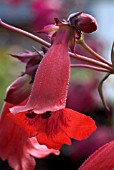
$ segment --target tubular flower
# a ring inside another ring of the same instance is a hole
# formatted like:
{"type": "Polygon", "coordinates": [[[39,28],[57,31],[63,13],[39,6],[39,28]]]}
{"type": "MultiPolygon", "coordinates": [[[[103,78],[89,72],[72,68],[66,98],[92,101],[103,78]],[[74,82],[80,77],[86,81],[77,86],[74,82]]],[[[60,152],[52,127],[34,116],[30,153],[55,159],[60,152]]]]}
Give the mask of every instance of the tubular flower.
{"type": "Polygon", "coordinates": [[[0,121],[0,157],[1,157],[3,161],[8,160],[9,165],[15,170],[34,170],[35,166],[35,161],[34,157],[39,158],[43,158],[50,154],[51,153],[58,155],[60,151],[52,149],[48,149],[45,145],[41,145],[38,143],[36,138],[29,138],[22,128],[21,128],[13,121],[7,116],[7,114],[9,111],[9,109],[12,105],[13,104],[5,103],[2,113],[0,121]]]}
{"type": "Polygon", "coordinates": [[[9,116],[20,126],[25,130],[29,137],[33,137],[36,136],[39,143],[44,144],[49,148],[60,149],[63,144],[71,144],[70,137],[75,139],[80,140],[87,138],[96,128],[94,121],[89,117],[82,114],[74,111],[70,109],[65,109],[67,92],[68,87],[70,72],[70,64],[68,52],[68,45],[70,37],[70,32],[73,32],[72,28],[67,25],[61,25],[54,39],[54,42],[52,46],[43,58],[40,64],[36,73],[30,96],[26,105],[24,106],[20,106],[12,107],[10,110],[9,116]]]}
{"type": "Polygon", "coordinates": [[[89,157],[82,165],[79,169],[80,170],[92,170],[90,169],[95,170],[113,170],[114,168],[114,141],[111,141],[100,148],[89,157]]]}
{"type": "Polygon", "coordinates": [[[26,105],[22,107],[23,106],[17,107],[13,107],[10,111],[14,114],[21,112],[31,111],[37,114],[42,114],[48,111],[55,111],[64,108],[66,103],[66,99],[68,86],[70,71],[70,61],[68,53],[68,44],[70,36],[71,28],[70,29],[67,25],[63,26],[65,25],[61,26],[55,38],[54,42],[52,46],[45,55],[40,64],[36,73],[30,96],[28,101],[26,105]]]}

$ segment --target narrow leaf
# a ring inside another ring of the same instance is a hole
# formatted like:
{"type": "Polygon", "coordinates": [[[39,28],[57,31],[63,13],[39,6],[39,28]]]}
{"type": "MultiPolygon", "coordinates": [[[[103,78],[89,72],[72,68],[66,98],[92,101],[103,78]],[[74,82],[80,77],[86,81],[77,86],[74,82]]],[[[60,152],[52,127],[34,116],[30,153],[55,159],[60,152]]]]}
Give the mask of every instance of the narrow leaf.
{"type": "Polygon", "coordinates": [[[98,87],[98,91],[101,98],[103,104],[105,108],[109,113],[110,111],[110,110],[106,103],[105,102],[103,94],[103,85],[104,81],[108,78],[110,74],[109,73],[105,75],[105,76],[101,81],[98,87]]]}
{"type": "Polygon", "coordinates": [[[113,43],[111,53],[111,60],[113,68],[114,68],[114,41],[113,43]]]}

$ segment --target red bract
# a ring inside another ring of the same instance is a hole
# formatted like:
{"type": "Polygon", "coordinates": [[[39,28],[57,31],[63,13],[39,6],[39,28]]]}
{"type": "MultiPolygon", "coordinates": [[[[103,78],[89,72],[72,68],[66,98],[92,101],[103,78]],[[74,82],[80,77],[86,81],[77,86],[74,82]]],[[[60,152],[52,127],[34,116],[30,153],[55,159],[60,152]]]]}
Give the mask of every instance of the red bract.
{"type": "Polygon", "coordinates": [[[22,75],[22,76],[26,74],[30,75],[32,79],[31,82],[33,82],[35,75],[37,69],[39,64],[42,59],[45,52],[42,46],[42,49],[43,51],[32,52],[27,50],[26,51],[25,53],[19,54],[11,54],[12,57],[16,58],[21,61],[21,62],[25,64],[25,71],[22,75]]]}
{"type": "Polygon", "coordinates": [[[8,160],[9,165],[15,170],[34,170],[35,166],[35,161],[33,157],[39,158],[43,158],[50,154],[51,153],[55,154],[59,154],[59,151],[52,149],[48,149],[46,146],[38,144],[36,138],[29,138],[22,128],[21,128],[10,119],[7,115],[8,111],[9,113],[9,108],[13,105],[6,103],[4,106],[2,113],[2,115],[0,121],[0,156],[4,162],[4,160],[8,160]]]}
{"type": "Polygon", "coordinates": [[[36,73],[30,97],[26,106],[20,107],[15,107],[11,109],[11,113],[15,114],[19,112],[30,111],[34,112],[38,114],[42,114],[48,111],[55,111],[64,108],[66,103],[66,98],[68,86],[70,71],[70,62],[68,52],[68,43],[70,36],[70,31],[71,31],[69,27],[65,25],[66,26],[61,26],[61,27],[57,33],[56,37],[52,46],[46,54],[42,60],[36,73]]]}
{"type": "Polygon", "coordinates": [[[70,145],[71,143],[70,138],[75,138],[73,139],[81,140],[87,138],[96,128],[96,126],[94,122],[89,116],[84,116],[86,115],[73,111],[74,110],[64,108],[64,109],[59,110],[54,112],[46,112],[45,114],[37,115],[33,113],[32,114],[28,113],[20,113],[15,115],[9,114],[10,117],[20,126],[26,131],[29,136],[29,137],[36,136],[37,136],[38,141],[40,144],[44,144],[49,148],[60,149],[63,144],[67,144],[70,145]]]}
{"type": "Polygon", "coordinates": [[[95,109],[98,104],[97,103],[96,96],[93,95],[95,91],[97,88],[98,84],[96,80],[98,79],[95,80],[90,81],[92,82],[86,82],[86,81],[83,83],[79,81],[75,82],[71,81],[69,87],[67,98],[67,107],[68,107],[83,113],[83,112],[87,112],[86,113],[91,111],[95,109]]]}
{"type": "Polygon", "coordinates": [[[113,170],[114,168],[114,141],[112,141],[108,143],[103,146],[90,156],[82,165],[79,169],[80,170],[113,170]]]}
{"type": "Polygon", "coordinates": [[[23,63],[25,63],[27,66],[29,62],[30,63],[32,60],[34,63],[35,64],[39,64],[39,61],[40,63],[42,56],[43,58],[44,53],[42,52],[44,51],[32,52],[28,50],[25,50],[25,52],[21,54],[9,54],[13,57],[16,58],[23,63]]]}
{"type": "Polygon", "coordinates": [[[44,33],[50,38],[52,38],[52,35],[56,32],[58,31],[59,27],[59,26],[52,24],[45,26],[44,28],[36,32],[40,33],[44,33]]]}

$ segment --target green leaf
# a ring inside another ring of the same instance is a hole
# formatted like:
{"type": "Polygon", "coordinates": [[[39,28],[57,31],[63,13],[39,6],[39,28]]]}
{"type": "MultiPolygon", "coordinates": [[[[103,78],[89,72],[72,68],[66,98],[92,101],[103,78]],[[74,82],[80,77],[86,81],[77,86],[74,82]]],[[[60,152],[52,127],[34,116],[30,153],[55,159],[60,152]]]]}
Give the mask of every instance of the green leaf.
{"type": "Polygon", "coordinates": [[[110,112],[110,110],[106,103],[104,99],[103,92],[103,84],[105,80],[109,77],[110,73],[106,74],[105,76],[101,81],[98,87],[98,91],[100,96],[105,109],[109,112],[110,112]]]}
{"type": "Polygon", "coordinates": [[[111,53],[111,60],[113,68],[114,68],[114,41],[113,43],[111,53]]]}

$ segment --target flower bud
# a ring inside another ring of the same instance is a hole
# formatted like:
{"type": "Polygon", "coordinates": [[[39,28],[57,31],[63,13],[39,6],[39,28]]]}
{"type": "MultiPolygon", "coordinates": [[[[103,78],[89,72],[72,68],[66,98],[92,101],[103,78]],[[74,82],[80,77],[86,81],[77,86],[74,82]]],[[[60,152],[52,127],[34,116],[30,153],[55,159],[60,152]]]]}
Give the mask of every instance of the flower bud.
{"type": "Polygon", "coordinates": [[[27,75],[25,75],[20,77],[12,83],[8,88],[6,92],[6,96],[5,101],[12,104],[18,104],[22,102],[27,98],[29,97],[31,90],[32,84],[30,83],[31,81],[31,76],[27,75]]]}
{"type": "Polygon", "coordinates": [[[75,27],[78,32],[84,31],[82,32],[86,33],[91,33],[97,30],[97,23],[94,17],[88,14],[80,12],[72,14],[71,14],[68,19],[69,22],[71,26],[75,27]]]}

